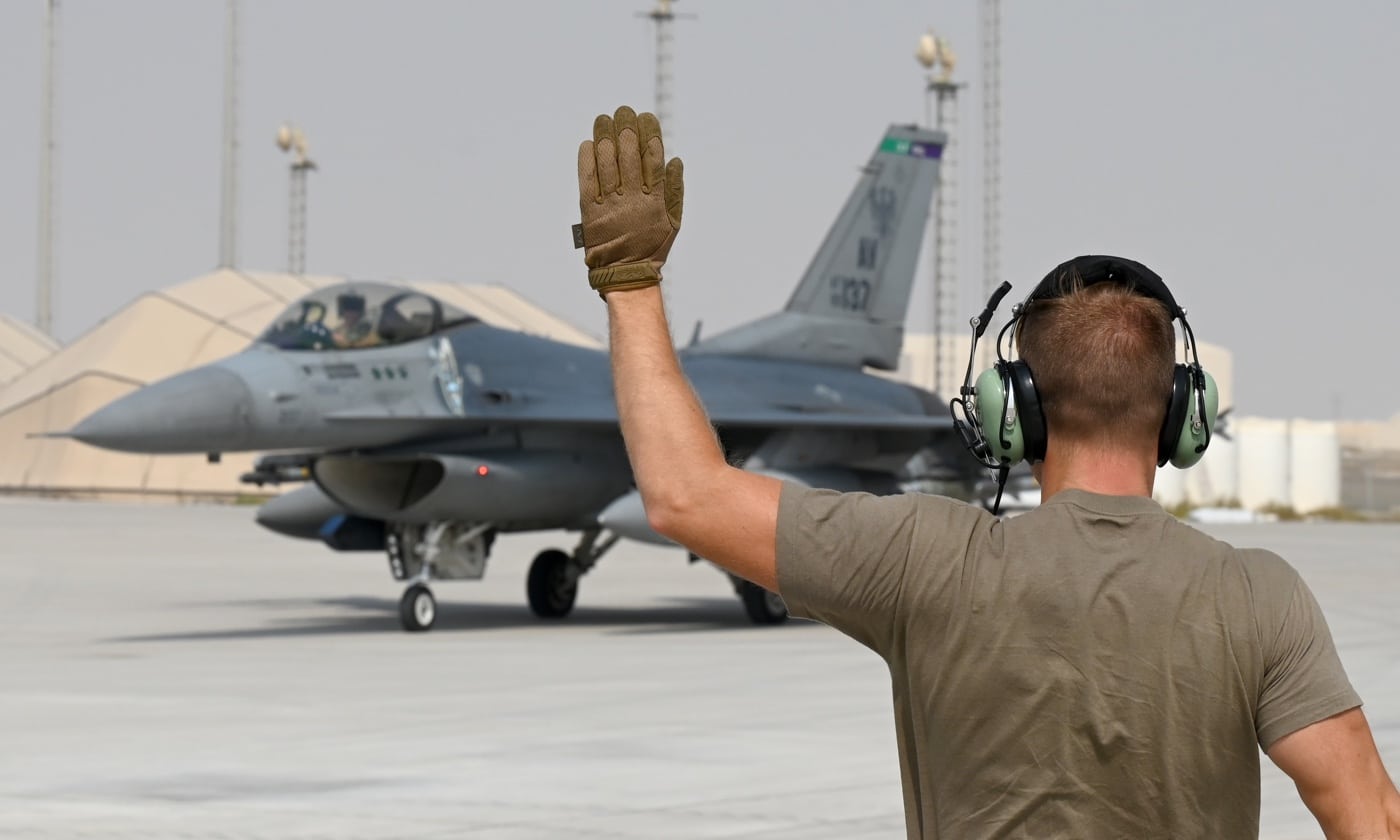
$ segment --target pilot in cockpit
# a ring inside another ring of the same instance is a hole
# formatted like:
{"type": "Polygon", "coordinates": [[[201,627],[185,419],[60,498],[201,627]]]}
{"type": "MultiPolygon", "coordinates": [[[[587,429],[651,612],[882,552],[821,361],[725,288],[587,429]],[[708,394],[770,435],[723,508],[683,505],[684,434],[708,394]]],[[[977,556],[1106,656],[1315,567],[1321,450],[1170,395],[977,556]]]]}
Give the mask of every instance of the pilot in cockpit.
{"type": "Polygon", "coordinates": [[[376,345],[372,322],[366,317],[366,300],[364,296],[356,293],[347,293],[337,296],[337,314],[340,320],[332,333],[336,346],[342,348],[356,348],[376,345]]]}

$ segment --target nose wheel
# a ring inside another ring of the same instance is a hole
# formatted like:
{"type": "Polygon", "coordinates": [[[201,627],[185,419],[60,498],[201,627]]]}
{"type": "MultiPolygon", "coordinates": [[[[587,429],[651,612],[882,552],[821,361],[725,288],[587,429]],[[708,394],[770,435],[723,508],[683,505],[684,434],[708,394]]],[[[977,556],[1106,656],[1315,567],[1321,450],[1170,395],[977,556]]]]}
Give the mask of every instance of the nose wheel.
{"type": "Polygon", "coordinates": [[[415,583],[406,590],[400,600],[399,613],[403,629],[410,632],[421,632],[429,630],[434,624],[436,617],[436,601],[430,589],[425,584],[415,583]]]}

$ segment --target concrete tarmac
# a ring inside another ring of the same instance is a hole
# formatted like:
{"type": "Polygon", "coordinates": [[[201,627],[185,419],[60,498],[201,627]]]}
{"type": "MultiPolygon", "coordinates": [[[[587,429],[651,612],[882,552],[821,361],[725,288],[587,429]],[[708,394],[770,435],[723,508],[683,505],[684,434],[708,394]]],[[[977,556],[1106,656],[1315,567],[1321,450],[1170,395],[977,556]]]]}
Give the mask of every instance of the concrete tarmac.
{"type": "MultiPolygon", "coordinates": [[[[877,657],[827,628],[797,621],[778,628],[752,628],[723,576],[675,551],[624,543],[584,579],[577,611],[564,622],[542,623],[524,606],[524,569],[538,549],[571,546],[559,533],[502,537],[484,582],[438,583],[439,625],[427,635],[400,632],[396,612],[399,590],[380,555],[344,555],[272,535],[252,524],[252,508],[143,506],[0,500],[0,838],[270,838],[362,840],[385,838],[894,838],[904,834],[887,672],[877,657]]],[[[1400,772],[1400,526],[1281,524],[1210,529],[1227,540],[1276,549],[1300,569],[1322,603],[1389,767],[1400,772]]],[[[1286,779],[1265,761],[1263,837],[1310,838],[1321,834],[1286,779]]]]}

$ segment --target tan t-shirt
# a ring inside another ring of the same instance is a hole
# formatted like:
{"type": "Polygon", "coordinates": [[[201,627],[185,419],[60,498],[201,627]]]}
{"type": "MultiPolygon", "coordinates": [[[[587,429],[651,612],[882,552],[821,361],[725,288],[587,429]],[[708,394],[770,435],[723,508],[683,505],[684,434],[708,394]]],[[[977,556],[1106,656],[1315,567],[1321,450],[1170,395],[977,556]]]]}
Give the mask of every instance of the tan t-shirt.
{"type": "Polygon", "coordinates": [[[936,496],[843,494],[786,484],[782,490],[777,537],[779,588],[792,614],[825,622],[869,646],[890,664],[909,838],[1076,837],[1257,838],[1259,821],[1259,751],[1284,735],[1361,703],[1344,674],[1323,615],[1298,573],[1272,552],[1236,549],[1182,524],[1149,499],[1063,491],[1030,513],[1001,522],[980,508],[936,496]]]}

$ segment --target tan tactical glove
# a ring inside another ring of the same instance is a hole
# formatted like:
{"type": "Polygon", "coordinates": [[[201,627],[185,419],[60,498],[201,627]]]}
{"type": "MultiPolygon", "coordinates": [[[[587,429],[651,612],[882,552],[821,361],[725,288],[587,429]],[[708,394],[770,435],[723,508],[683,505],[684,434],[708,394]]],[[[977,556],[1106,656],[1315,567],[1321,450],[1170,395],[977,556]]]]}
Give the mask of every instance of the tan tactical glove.
{"type": "Polygon", "coordinates": [[[638,114],[624,105],[611,118],[602,114],[595,119],[592,141],[585,141],[579,147],[578,166],[582,225],[575,227],[575,246],[584,248],[590,286],[604,296],[612,291],[642,288],[660,283],[661,270],[681,225],[683,197],[683,164],[678,157],[666,162],[659,123],[653,113],[638,114]]]}

